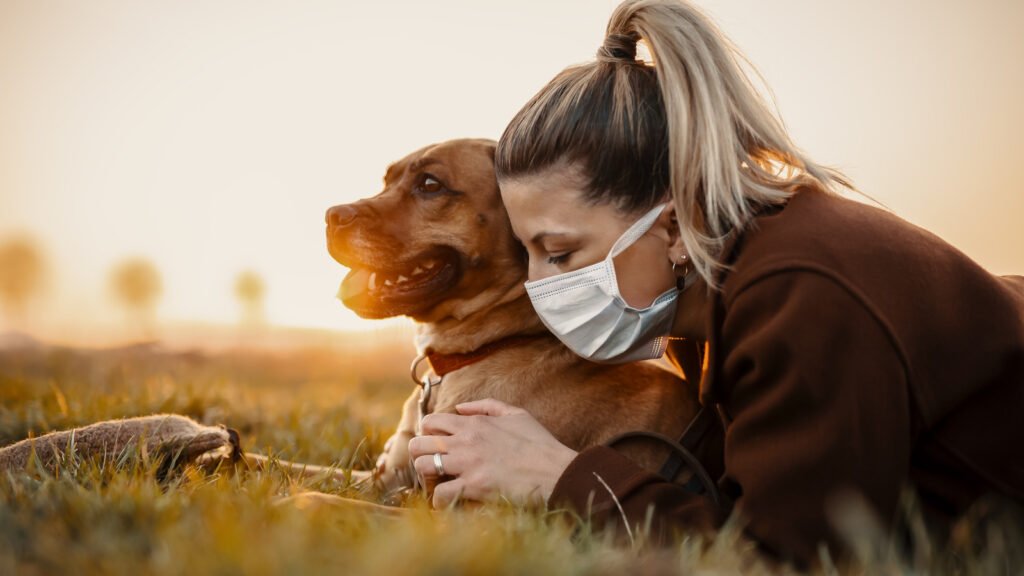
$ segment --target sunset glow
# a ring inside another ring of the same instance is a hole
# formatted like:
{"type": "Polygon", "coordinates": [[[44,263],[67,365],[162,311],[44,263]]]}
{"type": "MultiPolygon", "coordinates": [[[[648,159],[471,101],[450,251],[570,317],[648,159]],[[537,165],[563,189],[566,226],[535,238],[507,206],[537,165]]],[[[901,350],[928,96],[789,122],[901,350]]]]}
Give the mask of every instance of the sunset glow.
{"type": "MultiPolygon", "coordinates": [[[[360,320],[334,298],[346,270],[331,260],[324,247],[324,212],[328,207],[378,193],[386,165],[427,143],[458,137],[497,137],[517,109],[563,66],[590,59],[603,38],[605,22],[616,2],[441,2],[355,3],[310,0],[255,4],[239,0],[162,2],[7,0],[0,7],[0,240],[27,235],[40,246],[47,267],[45,289],[28,308],[34,331],[51,335],[88,334],[119,327],[124,319],[108,285],[110,270],[129,257],[147,258],[159,271],[163,288],[155,312],[158,322],[238,323],[244,310],[234,291],[238,274],[251,269],[266,283],[265,316],[270,324],[349,330],[380,329],[381,322],[360,320]]],[[[854,3],[787,2],[785,7],[751,0],[700,2],[762,73],[796,142],[818,161],[844,169],[862,189],[900,215],[952,242],[995,273],[1024,272],[1024,232],[1017,221],[1024,212],[1024,150],[1019,141],[1024,128],[1024,38],[1017,27],[1024,21],[1024,3],[995,0],[971,4],[873,1],[854,3]]],[[[0,315],[0,332],[15,322],[0,315]]]]}

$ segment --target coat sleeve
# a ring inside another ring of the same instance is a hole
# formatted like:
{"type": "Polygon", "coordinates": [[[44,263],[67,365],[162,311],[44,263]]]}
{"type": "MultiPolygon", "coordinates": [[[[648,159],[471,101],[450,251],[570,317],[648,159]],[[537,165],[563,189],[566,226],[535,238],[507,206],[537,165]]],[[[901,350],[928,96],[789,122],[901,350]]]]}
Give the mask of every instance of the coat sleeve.
{"type": "MultiPolygon", "coordinates": [[[[840,539],[830,523],[829,512],[836,500],[854,491],[868,501],[887,527],[907,475],[910,449],[910,404],[904,364],[886,325],[856,293],[843,283],[812,271],[790,271],[769,275],[749,283],[728,298],[718,349],[723,354],[715,384],[732,419],[726,431],[724,451],[725,473],[719,485],[735,501],[733,512],[739,514],[748,534],[772,555],[806,566],[816,564],[819,542],[826,542],[836,554],[841,551],[840,539]]],[[[582,451],[560,478],[548,502],[565,504],[599,523],[620,523],[623,515],[633,526],[644,522],[648,508],[652,508],[655,529],[679,528],[709,531],[724,521],[705,500],[638,467],[612,449],[596,447],[582,451]]]]}

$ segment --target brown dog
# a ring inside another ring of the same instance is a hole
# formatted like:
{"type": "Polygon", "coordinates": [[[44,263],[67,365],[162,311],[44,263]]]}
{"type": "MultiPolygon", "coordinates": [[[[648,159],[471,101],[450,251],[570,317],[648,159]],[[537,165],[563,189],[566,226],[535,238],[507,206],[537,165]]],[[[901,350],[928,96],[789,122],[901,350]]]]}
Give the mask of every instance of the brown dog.
{"type": "MultiPolygon", "coordinates": [[[[533,309],[524,287],[528,265],[524,249],[514,239],[499,193],[493,167],[494,141],[466,139],[428,145],[388,167],[382,192],[373,197],[331,208],[327,213],[328,252],[350,270],[338,293],[344,304],[364,318],[382,318],[405,314],[417,323],[416,345],[443,379],[431,391],[425,412],[453,412],[456,403],[491,397],[528,410],[563,443],[576,450],[598,444],[626,431],[651,430],[677,439],[698,409],[697,403],[677,376],[653,363],[598,365],[577,357],[548,332],[533,309]]],[[[398,427],[378,462],[375,478],[388,490],[412,485],[414,479],[407,450],[408,441],[418,432],[420,388],[414,388],[398,427]]],[[[638,463],[656,472],[669,453],[664,447],[646,440],[624,442],[622,449],[638,463]]]]}

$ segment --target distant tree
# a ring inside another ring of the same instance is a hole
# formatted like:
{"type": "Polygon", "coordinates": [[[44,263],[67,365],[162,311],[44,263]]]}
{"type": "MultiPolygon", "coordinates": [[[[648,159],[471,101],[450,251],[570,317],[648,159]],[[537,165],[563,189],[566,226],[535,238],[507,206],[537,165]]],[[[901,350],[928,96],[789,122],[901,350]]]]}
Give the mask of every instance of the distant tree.
{"type": "Polygon", "coordinates": [[[45,268],[44,258],[41,251],[35,242],[27,237],[17,237],[9,240],[0,245],[0,298],[3,302],[5,313],[16,327],[24,329],[27,318],[27,309],[29,302],[41,292],[44,284],[45,268]]]}
{"type": "Polygon", "coordinates": [[[160,275],[155,266],[146,259],[134,258],[122,262],[112,270],[110,278],[111,287],[115,296],[126,309],[133,321],[141,330],[144,338],[153,338],[155,333],[155,311],[156,305],[162,293],[162,283],[160,275]]]}
{"type": "Polygon", "coordinates": [[[242,326],[257,327],[262,325],[264,321],[264,299],[266,291],[265,283],[256,272],[249,270],[241,272],[237,277],[235,284],[235,294],[242,306],[242,326]]]}

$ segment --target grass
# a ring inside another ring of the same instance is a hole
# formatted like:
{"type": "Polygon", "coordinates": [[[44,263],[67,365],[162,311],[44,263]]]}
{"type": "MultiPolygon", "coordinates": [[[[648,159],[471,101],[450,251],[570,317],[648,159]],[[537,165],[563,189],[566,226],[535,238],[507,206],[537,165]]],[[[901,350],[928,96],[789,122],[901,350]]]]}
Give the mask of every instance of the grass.
{"type": "MultiPolygon", "coordinates": [[[[773,568],[760,562],[752,546],[732,527],[710,544],[687,538],[671,549],[651,549],[640,538],[633,546],[620,543],[562,515],[500,506],[431,512],[421,498],[410,499],[414,514],[400,520],[327,510],[303,510],[274,504],[275,498],[310,488],[346,496],[361,496],[356,488],[324,480],[297,481],[280,470],[258,473],[222,469],[209,475],[190,468],[166,484],[157,483],[155,465],[139,458],[104,466],[74,458],[55,474],[32,471],[0,474],[0,574],[190,574],[486,574],[769,573],[773,568]]],[[[409,350],[386,350],[351,358],[332,350],[304,350],[283,355],[236,353],[209,356],[199,353],[169,353],[143,347],[108,351],[41,348],[0,353],[0,446],[26,437],[107,419],[161,412],[185,414],[207,424],[224,423],[240,431],[245,448],[301,462],[363,467],[371,465],[396,420],[403,398],[412,390],[406,371],[409,350]]],[[[865,545],[871,538],[859,538],[859,563],[843,570],[852,573],[949,573],[980,574],[1020,572],[1021,532],[987,525],[985,534],[968,530],[959,547],[926,549],[913,558],[902,558],[889,547],[865,545]]]]}

